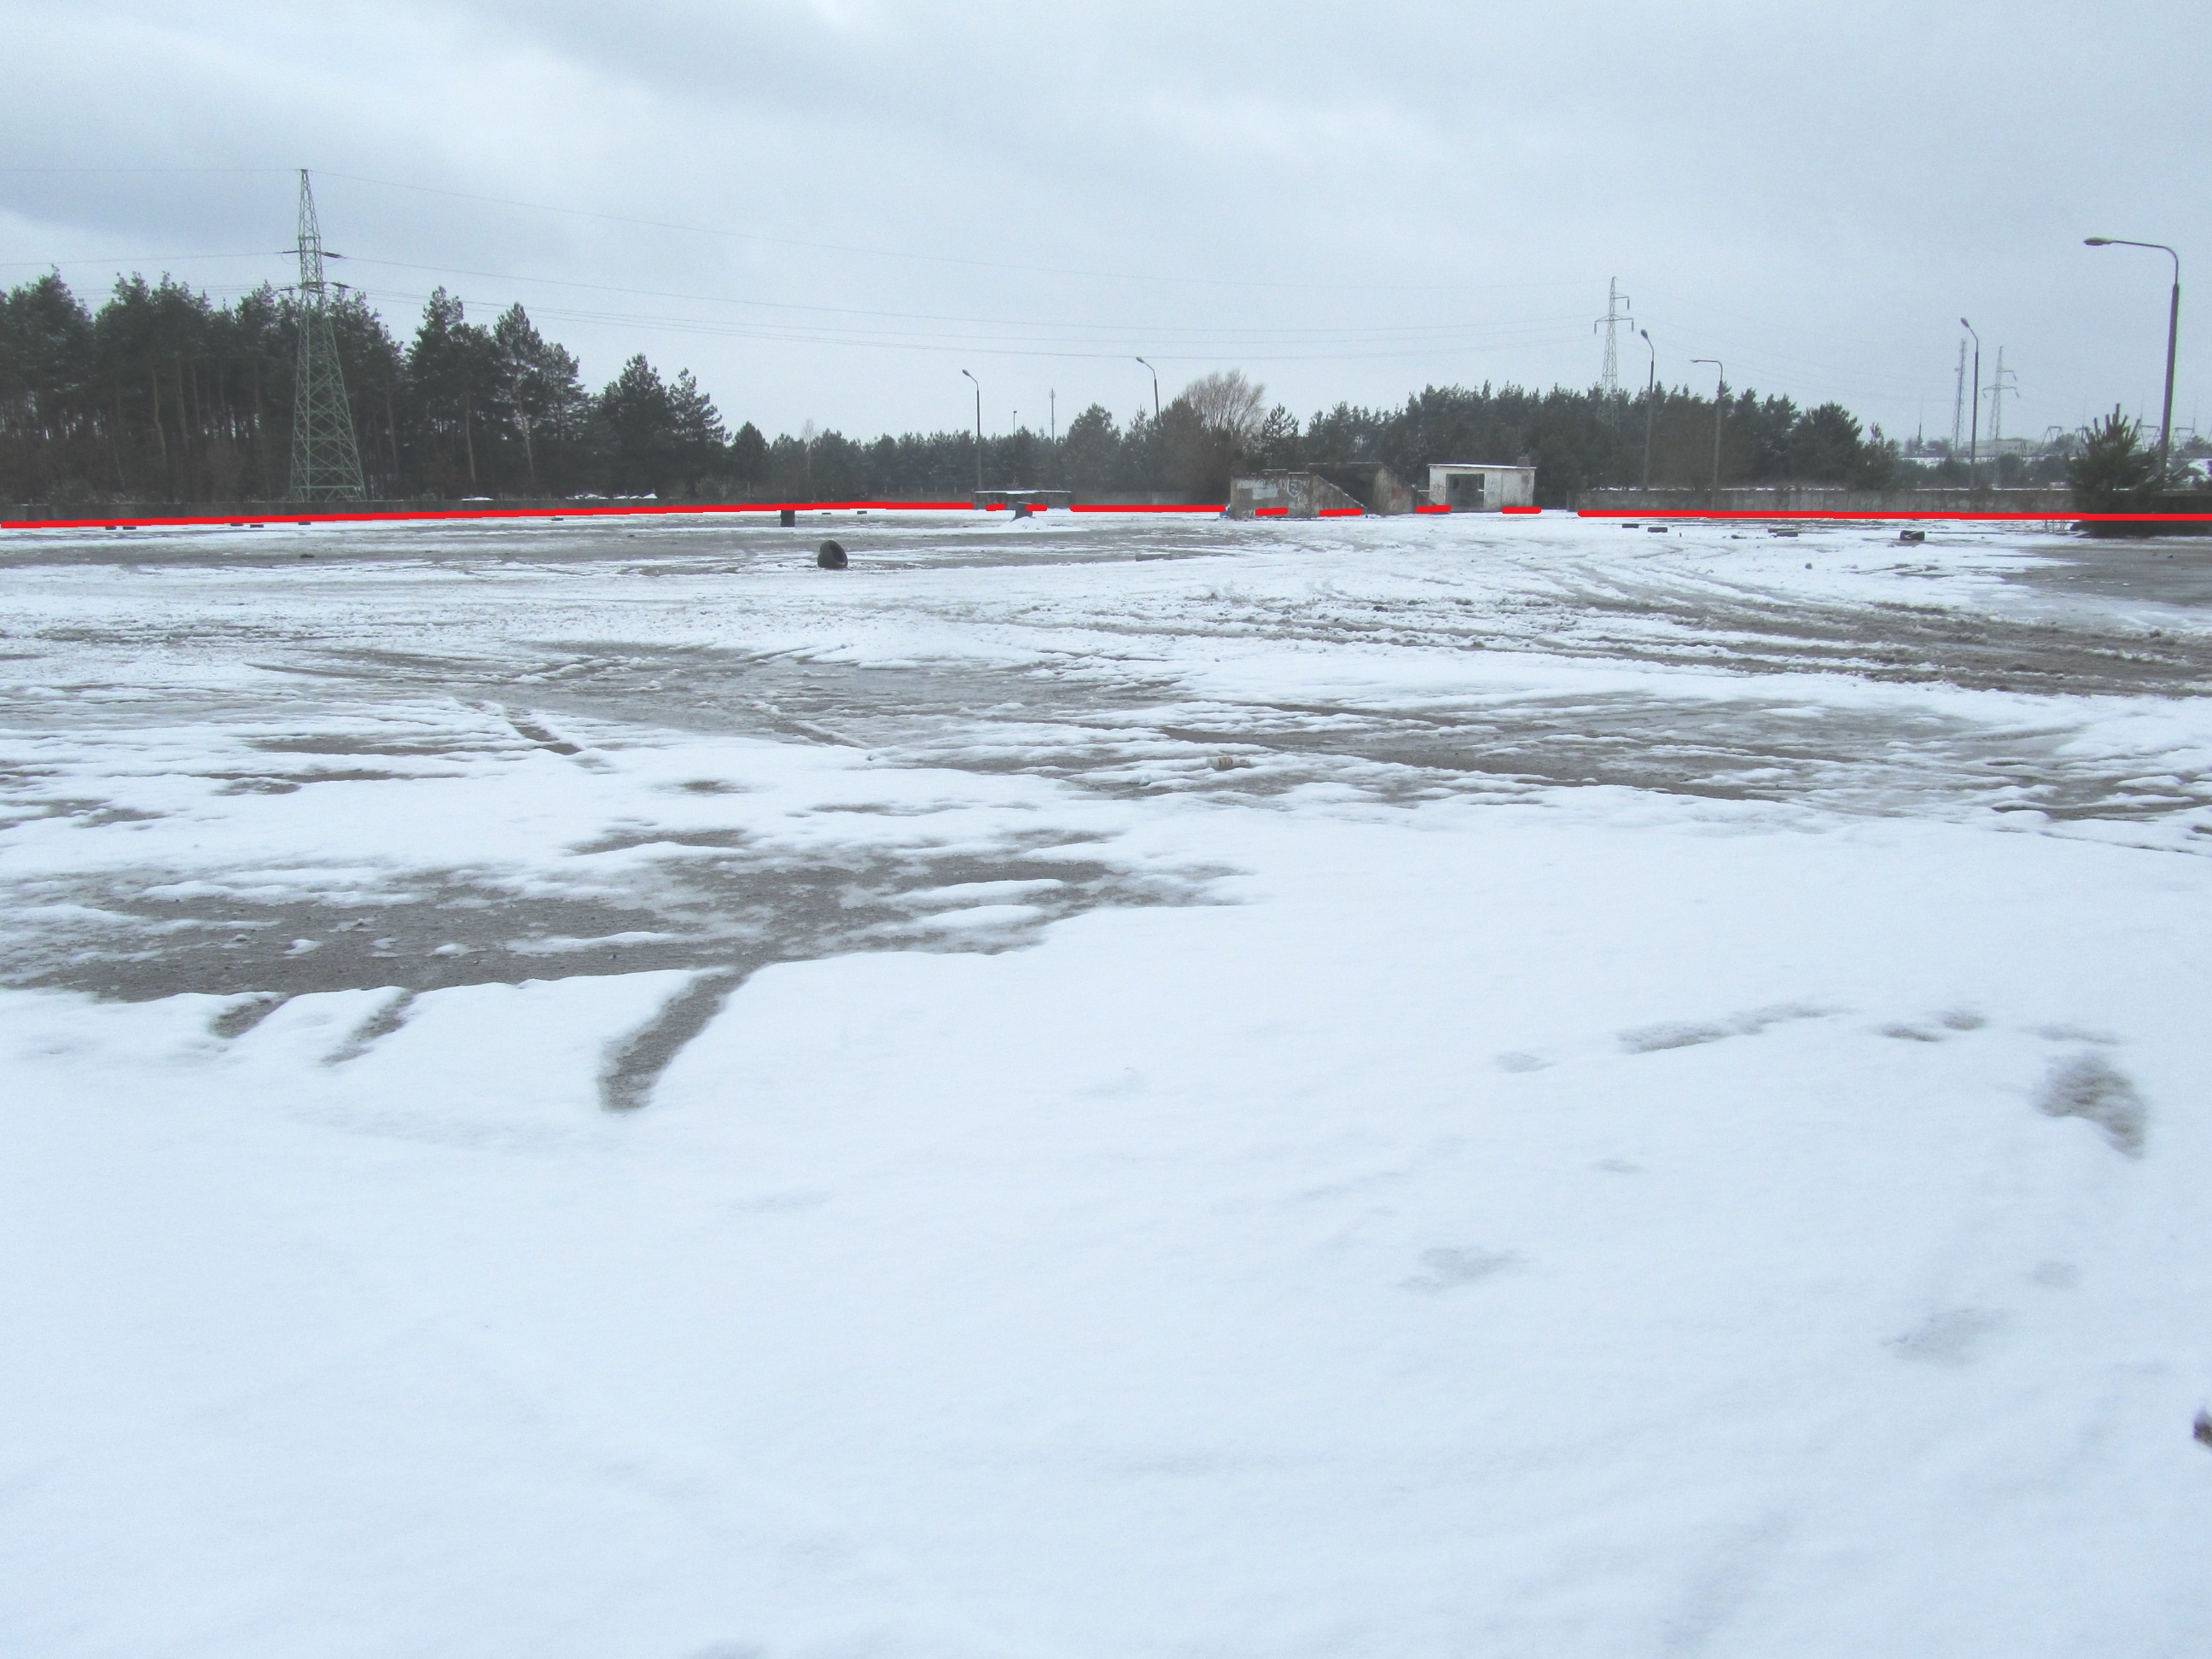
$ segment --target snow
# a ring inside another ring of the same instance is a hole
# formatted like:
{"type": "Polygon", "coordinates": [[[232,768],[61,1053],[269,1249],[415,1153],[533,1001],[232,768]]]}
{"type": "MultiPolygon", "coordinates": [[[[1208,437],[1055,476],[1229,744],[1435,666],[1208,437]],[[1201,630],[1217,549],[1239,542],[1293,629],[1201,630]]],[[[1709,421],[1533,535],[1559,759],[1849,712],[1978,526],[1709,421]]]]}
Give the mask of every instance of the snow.
{"type": "Polygon", "coordinates": [[[2197,1655],[2212,1628],[2212,1460],[2191,1428],[2212,1396],[2206,970],[2212,966],[2212,729],[2204,611],[2175,566],[2105,580],[2056,535],[1950,530],[1906,552],[1866,527],[1773,539],[1719,526],[1653,537],[1575,520],[985,525],[875,516],[839,527],[854,569],[817,571],[806,529],[579,525],[14,536],[1,543],[0,920],[0,1650],[52,1656],[923,1656],[2197,1655]]]}

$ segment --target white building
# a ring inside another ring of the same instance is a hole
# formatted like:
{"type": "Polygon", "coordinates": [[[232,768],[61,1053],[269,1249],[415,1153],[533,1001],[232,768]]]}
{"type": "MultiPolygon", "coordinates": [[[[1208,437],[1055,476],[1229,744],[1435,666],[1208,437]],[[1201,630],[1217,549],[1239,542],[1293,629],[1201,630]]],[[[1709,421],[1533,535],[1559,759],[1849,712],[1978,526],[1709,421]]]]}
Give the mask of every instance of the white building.
{"type": "Polygon", "coordinates": [[[1535,490],[1535,468],[1532,466],[1456,463],[1431,465],[1428,470],[1428,499],[1432,506],[1444,506],[1454,511],[1495,511],[1509,507],[1534,507],[1535,490]]]}

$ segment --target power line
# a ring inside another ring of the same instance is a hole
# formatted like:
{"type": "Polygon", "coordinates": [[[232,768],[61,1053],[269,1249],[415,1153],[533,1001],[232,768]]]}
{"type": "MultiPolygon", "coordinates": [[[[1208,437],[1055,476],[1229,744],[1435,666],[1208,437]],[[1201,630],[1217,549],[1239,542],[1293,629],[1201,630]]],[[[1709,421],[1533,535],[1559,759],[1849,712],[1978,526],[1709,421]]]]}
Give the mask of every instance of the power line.
{"type": "MultiPolygon", "coordinates": [[[[1529,289],[1561,289],[1580,286],[1583,278],[1501,283],[1329,283],[1255,278],[1199,276],[1158,271],[1108,270],[997,261],[902,249],[790,237],[763,232],[657,219],[389,179],[326,169],[323,177],[382,188],[644,228],[830,252],[1031,274],[1185,286],[1332,292],[1422,292],[1450,293],[1529,289]]],[[[290,169],[258,167],[0,167],[0,173],[33,174],[150,174],[251,173],[287,172],[290,169]]]]}
{"type": "Polygon", "coordinates": [[[376,186],[647,228],[825,252],[1023,273],[1177,285],[1339,292],[1467,292],[1498,289],[1560,288],[1579,285],[1572,280],[1492,284],[1449,283],[1437,284],[1343,283],[1304,283],[1264,279],[1192,276],[1155,271],[1117,271],[1022,264],[788,237],[522,200],[328,171],[325,176],[376,186]]]}
{"type": "Polygon", "coordinates": [[[52,267],[86,264],[114,265],[139,264],[167,264],[204,260],[260,258],[289,253],[292,250],[259,249],[233,252],[116,256],[88,256],[0,262],[0,269],[52,267]]]}
{"type": "MultiPolygon", "coordinates": [[[[921,313],[673,291],[386,259],[349,255],[349,264],[514,283],[745,307],[892,320],[988,324],[1010,328],[1059,328],[1153,338],[1170,334],[1248,337],[1253,338],[1419,337],[1485,331],[1498,325],[1445,323],[1365,327],[1293,328],[1247,327],[1226,331],[1182,325],[1094,323],[1062,319],[1027,319],[959,313],[921,313]]],[[[1509,326],[1552,325],[1567,319],[1545,318],[1517,322],[1509,326]]]]}
{"type": "MultiPolygon", "coordinates": [[[[1000,342],[1000,337],[951,334],[917,335],[884,331],[780,325],[742,321],[548,307],[532,313],[538,319],[615,325],[686,334],[799,344],[828,344],[912,351],[951,352],[1020,357],[1120,361],[1121,350],[1088,349],[1105,343],[1000,342]]],[[[1576,337],[1571,331],[1540,330],[1482,343],[1416,343],[1376,351],[1275,353],[1231,340],[1184,340],[1176,351],[1155,354],[1161,362],[1210,362],[1238,359],[1257,362],[1328,362],[1469,356],[1534,344],[1555,344],[1576,337]]],[[[356,288],[354,291],[375,301],[419,302],[429,296],[416,292],[356,288]]]]}

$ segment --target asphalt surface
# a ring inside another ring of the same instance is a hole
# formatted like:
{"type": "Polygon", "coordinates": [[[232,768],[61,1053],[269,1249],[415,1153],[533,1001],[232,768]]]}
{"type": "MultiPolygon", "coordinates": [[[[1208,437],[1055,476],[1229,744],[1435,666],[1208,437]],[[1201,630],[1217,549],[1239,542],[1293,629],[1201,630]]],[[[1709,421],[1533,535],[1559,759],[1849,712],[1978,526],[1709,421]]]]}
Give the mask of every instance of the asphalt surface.
{"type": "MultiPolygon", "coordinates": [[[[2032,604],[1996,606],[1959,590],[1954,567],[1991,544],[1986,534],[1893,548],[1867,529],[1799,538],[1807,569],[1845,552],[1879,577],[1872,598],[1790,586],[1731,568],[1740,544],[1771,556],[1755,527],[1670,532],[1711,560],[1655,555],[1592,526],[1561,554],[1534,544],[1466,574],[1401,574],[1384,544],[1315,583],[1270,582],[1266,560],[1231,568],[1215,586],[1167,590],[1112,571],[1294,547],[1280,528],[1166,520],[1020,537],[844,516],[793,531],[718,523],[424,535],[416,530],[38,535],[0,546],[0,568],[17,591],[2,641],[0,832],[62,821],[109,836],[144,817],[85,781],[146,728],[205,732],[210,744],[165,762],[221,798],[388,783],[394,810],[426,766],[507,764],[533,750],[596,763],[564,730],[750,736],[862,751],[884,766],[1034,775],[1114,800],[1193,794],[1263,808],[1326,787],[1385,806],[1453,798],[1525,803],[1559,787],[1609,787],[1868,816],[2029,814],[2050,823],[2175,823],[2212,807],[2203,766],[2082,747],[2075,700],[2192,701],[2212,691],[2212,543],[2026,538],[1993,578],[2032,604]],[[1741,683],[1724,698],[1647,675],[1631,686],[1221,694],[1193,677],[1206,647],[1687,669],[1741,683]],[[854,607],[968,636],[1030,641],[1023,653],[852,662],[761,643],[663,637],[667,604],[744,612],[753,594],[803,632],[854,607]],[[2001,722],[1942,705],[1838,700],[1838,683],[2020,694],[2027,704],[2001,722]],[[833,529],[855,567],[794,587],[833,529]],[[1029,586],[1003,599],[958,574],[1013,568],[1029,586]]],[[[679,967],[726,989],[763,964],[861,949],[1018,949],[1052,921],[1097,906],[1206,902],[1220,871],[1143,869],[1072,853],[1066,829],[1004,827],[989,844],[793,851],[741,829],[672,837],[672,855],[622,879],[422,863],[309,897],[204,878],[225,859],[136,867],[106,860],[12,879],[0,923],[0,983],[137,1000],[189,990],[252,998],[234,1019],[304,991],[390,986],[398,995],[489,980],[679,967]],[[920,896],[976,890],[1024,883],[1018,915],[949,937],[920,896]]],[[[575,860],[620,845],[621,827],[578,825],[575,860]]]]}

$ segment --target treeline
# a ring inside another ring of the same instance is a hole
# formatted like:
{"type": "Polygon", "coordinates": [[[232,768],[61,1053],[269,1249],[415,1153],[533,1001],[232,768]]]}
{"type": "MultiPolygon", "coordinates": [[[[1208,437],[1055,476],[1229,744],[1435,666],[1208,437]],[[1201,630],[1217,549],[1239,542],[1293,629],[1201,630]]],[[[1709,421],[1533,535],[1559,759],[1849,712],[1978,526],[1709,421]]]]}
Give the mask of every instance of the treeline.
{"type": "MultiPolygon", "coordinates": [[[[732,430],[688,370],[665,379],[641,354],[597,392],[585,386],[574,356],[540,334],[520,304],[481,325],[441,288],[404,345],[357,295],[340,297],[333,316],[368,492],[380,498],[655,495],[665,499],[956,499],[976,486],[975,436],[962,430],[851,440],[835,431],[767,439],[749,422],[732,430]]],[[[293,297],[267,285],[224,307],[173,280],[124,279],[94,312],[52,273],[0,295],[0,498],[33,501],[278,500],[288,492],[297,312],[293,297]]],[[[1239,373],[1202,376],[1161,410],[1121,420],[1095,404],[1053,437],[1028,431],[986,438],[980,459],[985,485],[1071,488],[1082,498],[1148,495],[1219,501],[1234,471],[1377,459],[1419,485],[1431,460],[1533,461],[1543,503],[1565,505],[1581,489],[1643,481],[1656,485],[1705,485],[1713,475],[1714,404],[1685,390],[1642,393],[1433,386],[1388,409],[1340,404],[1303,422],[1239,373]]],[[[1721,420],[1721,477],[1726,483],[1779,480],[1885,487],[1901,471],[1897,447],[1832,402],[1802,410],[1789,398],[1734,393],[1721,420]]]]}
{"type": "MultiPolygon", "coordinates": [[[[281,498],[288,489],[299,313],[295,298],[266,285],[225,307],[170,279],[123,279],[95,313],[52,274],[0,295],[0,497],[46,501],[112,498],[188,501],[281,498]]],[[[466,320],[461,302],[441,289],[431,297],[413,339],[403,347],[358,295],[343,294],[332,307],[335,331],[368,490],[377,496],[660,492],[725,471],[747,437],[732,443],[712,404],[687,374],[665,381],[640,356],[597,394],[585,389],[574,356],[541,336],[518,305],[486,326],[466,320]]]]}

